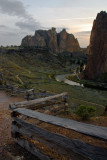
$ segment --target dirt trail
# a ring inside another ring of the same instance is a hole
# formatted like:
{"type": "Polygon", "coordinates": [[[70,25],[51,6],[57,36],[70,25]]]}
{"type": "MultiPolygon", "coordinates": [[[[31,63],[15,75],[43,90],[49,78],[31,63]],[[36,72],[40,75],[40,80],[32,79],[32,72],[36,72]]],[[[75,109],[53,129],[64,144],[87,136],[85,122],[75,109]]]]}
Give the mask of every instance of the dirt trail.
{"type": "Polygon", "coordinates": [[[24,100],[24,97],[22,96],[12,97],[5,92],[4,91],[0,91],[0,160],[12,160],[11,154],[16,156],[21,155],[25,157],[27,156],[28,157],[24,159],[28,160],[28,159],[30,160],[30,157],[32,157],[32,160],[35,158],[31,156],[33,155],[29,155],[29,153],[25,151],[25,150],[21,148],[16,144],[14,142],[12,138],[11,137],[11,115],[10,117],[11,111],[8,110],[8,107],[10,103],[19,102],[24,100]]]}
{"type": "Polygon", "coordinates": [[[23,101],[23,98],[21,97],[11,97],[4,92],[5,91],[0,91],[0,149],[4,147],[8,142],[9,141],[11,140],[11,133],[10,135],[11,131],[11,124],[10,111],[8,109],[9,103],[21,101],[23,101]]]}
{"type": "Polygon", "coordinates": [[[24,85],[23,84],[23,82],[19,76],[20,75],[16,75],[17,80],[21,83],[20,84],[24,85]]]}

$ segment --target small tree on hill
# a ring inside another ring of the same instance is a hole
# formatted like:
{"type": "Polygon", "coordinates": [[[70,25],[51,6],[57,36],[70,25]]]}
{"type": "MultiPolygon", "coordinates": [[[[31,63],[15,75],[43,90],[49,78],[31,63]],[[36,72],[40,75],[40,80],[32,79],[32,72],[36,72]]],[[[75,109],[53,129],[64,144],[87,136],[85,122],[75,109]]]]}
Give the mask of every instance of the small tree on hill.
{"type": "Polygon", "coordinates": [[[96,109],[92,106],[88,106],[82,105],[78,108],[77,107],[76,114],[82,118],[83,120],[87,120],[91,117],[95,115],[95,113],[96,109]]]}

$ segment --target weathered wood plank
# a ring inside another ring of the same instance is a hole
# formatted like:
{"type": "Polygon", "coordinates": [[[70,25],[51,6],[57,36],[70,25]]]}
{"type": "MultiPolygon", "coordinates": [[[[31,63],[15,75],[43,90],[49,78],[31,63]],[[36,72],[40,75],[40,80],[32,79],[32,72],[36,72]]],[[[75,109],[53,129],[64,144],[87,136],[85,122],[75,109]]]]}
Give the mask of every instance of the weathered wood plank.
{"type": "MultiPolygon", "coordinates": [[[[55,103],[55,106],[48,106],[48,107],[47,109],[47,105],[45,109],[40,110],[41,113],[43,113],[56,116],[56,115],[60,115],[62,112],[66,112],[66,110],[67,108],[65,103],[63,101],[62,103],[57,105],[55,103]]],[[[36,111],[38,111],[37,109],[36,111]]]]}
{"type": "Polygon", "coordinates": [[[24,127],[28,130],[39,136],[41,138],[43,138],[47,140],[47,141],[51,141],[53,143],[66,149],[74,152],[83,156],[87,157],[91,160],[106,160],[107,154],[107,150],[105,149],[101,149],[103,148],[93,146],[89,144],[85,144],[85,143],[79,140],[69,138],[55,133],[53,133],[44,129],[42,129],[38,127],[23,121],[24,120],[17,119],[19,118],[14,118],[14,122],[15,121],[19,124],[24,127]]]}
{"type": "Polygon", "coordinates": [[[9,105],[9,109],[14,110],[12,109],[18,108],[21,107],[19,108],[26,106],[33,106],[31,105],[35,106],[34,105],[36,106],[38,104],[43,104],[58,98],[67,96],[68,95],[65,91],[65,93],[63,93],[56,95],[48,97],[38,99],[29,101],[20,102],[14,103],[9,105]],[[12,104],[13,106],[14,104],[15,108],[13,108],[12,104]]]}
{"type": "Polygon", "coordinates": [[[28,89],[27,92],[34,92],[34,89],[28,89]]]}
{"type": "MultiPolygon", "coordinates": [[[[51,101],[53,102],[49,101],[47,101],[41,104],[40,102],[40,104],[32,105],[29,106],[29,105],[24,106],[24,108],[35,110],[41,108],[45,107],[46,106],[56,105],[57,103],[57,105],[64,104],[64,102],[62,101],[51,101]]],[[[17,107],[13,104],[11,104],[10,106],[9,104],[9,109],[11,109],[17,107]]]]}
{"type": "MultiPolygon", "coordinates": [[[[16,131],[17,132],[23,135],[24,135],[29,138],[33,140],[35,140],[45,145],[45,146],[49,146],[48,147],[55,150],[56,152],[57,153],[62,156],[65,155],[63,156],[67,155],[67,157],[69,157],[73,159],[75,158],[75,160],[78,160],[78,156],[79,158],[79,160],[85,160],[87,159],[85,158],[84,158],[81,156],[77,154],[70,150],[66,151],[68,150],[66,150],[62,147],[57,145],[58,144],[52,143],[51,142],[48,138],[48,140],[44,139],[41,135],[35,133],[30,130],[23,127],[21,127],[15,126],[13,123],[12,128],[12,135],[15,135],[16,131]]],[[[16,135],[17,137],[17,134],[16,135]]]]}
{"type": "Polygon", "coordinates": [[[39,96],[45,96],[43,97],[53,96],[57,94],[46,93],[40,92],[42,93],[34,93],[34,95],[39,96]]]}
{"type": "Polygon", "coordinates": [[[15,156],[14,153],[8,152],[7,151],[6,156],[9,158],[7,159],[14,160],[23,160],[25,158],[22,156],[15,156]]]}
{"type": "Polygon", "coordinates": [[[14,138],[14,141],[19,144],[19,145],[27,150],[37,157],[41,160],[50,160],[50,158],[49,157],[44,155],[45,154],[39,153],[41,152],[37,149],[35,147],[33,144],[28,142],[28,141],[18,138],[14,138]]]}
{"type": "Polygon", "coordinates": [[[68,119],[54,116],[45,114],[43,113],[38,112],[23,108],[17,108],[19,109],[15,109],[14,112],[17,112],[26,116],[36,119],[40,120],[44,122],[52,124],[58,126],[73,130],[74,130],[81,133],[94,137],[105,140],[107,140],[107,127],[103,127],[89,124],[84,123],[73,120],[68,119]]]}

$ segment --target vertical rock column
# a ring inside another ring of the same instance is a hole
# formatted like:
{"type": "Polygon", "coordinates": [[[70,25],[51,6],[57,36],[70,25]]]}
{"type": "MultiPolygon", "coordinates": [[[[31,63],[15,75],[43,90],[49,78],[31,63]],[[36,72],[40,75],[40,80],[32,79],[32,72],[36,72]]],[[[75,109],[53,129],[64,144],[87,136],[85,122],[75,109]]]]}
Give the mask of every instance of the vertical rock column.
{"type": "Polygon", "coordinates": [[[103,11],[99,13],[98,14],[96,18],[96,20],[94,20],[93,27],[91,32],[90,43],[90,50],[88,62],[86,69],[84,75],[85,73],[85,78],[90,79],[94,79],[98,78],[99,75],[103,73],[107,73],[107,13],[103,11]]]}

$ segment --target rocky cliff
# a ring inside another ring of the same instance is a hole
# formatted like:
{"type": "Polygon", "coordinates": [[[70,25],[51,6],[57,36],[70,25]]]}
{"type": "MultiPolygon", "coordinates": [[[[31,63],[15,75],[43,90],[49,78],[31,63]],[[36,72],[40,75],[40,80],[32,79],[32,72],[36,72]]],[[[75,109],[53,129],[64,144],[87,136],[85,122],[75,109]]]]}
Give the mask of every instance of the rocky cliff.
{"type": "Polygon", "coordinates": [[[80,51],[80,47],[77,39],[75,39],[74,35],[67,33],[65,29],[64,29],[59,33],[57,33],[55,28],[51,28],[53,29],[47,31],[45,30],[40,30],[36,31],[34,36],[26,36],[22,41],[21,45],[24,46],[42,47],[45,47],[50,48],[48,49],[54,53],[56,53],[69,52],[80,51]]]}
{"type": "Polygon", "coordinates": [[[101,74],[103,74],[107,73],[107,13],[103,11],[101,12],[97,15],[96,20],[94,20],[93,26],[90,39],[90,50],[88,62],[85,72],[85,77],[88,79],[94,79],[98,78],[101,74]]]}
{"type": "Polygon", "coordinates": [[[90,52],[90,45],[88,46],[87,47],[84,51],[84,53],[88,54],[89,56],[90,52]]]}
{"type": "Polygon", "coordinates": [[[76,40],[73,34],[68,34],[64,28],[58,35],[57,38],[58,36],[58,43],[59,51],[60,53],[65,51],[70,52],[80,51],[80,47],[77,38],[76,40]]]}

